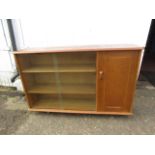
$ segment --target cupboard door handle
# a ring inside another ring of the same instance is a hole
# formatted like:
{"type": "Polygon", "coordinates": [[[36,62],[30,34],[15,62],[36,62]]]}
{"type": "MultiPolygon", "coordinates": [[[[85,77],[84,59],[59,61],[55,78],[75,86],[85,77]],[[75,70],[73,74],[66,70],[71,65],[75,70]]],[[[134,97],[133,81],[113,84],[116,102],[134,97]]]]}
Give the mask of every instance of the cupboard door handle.
{"type": "Polygon", "coordinates": [[[103,78],[103,71],[99,71],[99,79],[102,80],[103,78]]]}

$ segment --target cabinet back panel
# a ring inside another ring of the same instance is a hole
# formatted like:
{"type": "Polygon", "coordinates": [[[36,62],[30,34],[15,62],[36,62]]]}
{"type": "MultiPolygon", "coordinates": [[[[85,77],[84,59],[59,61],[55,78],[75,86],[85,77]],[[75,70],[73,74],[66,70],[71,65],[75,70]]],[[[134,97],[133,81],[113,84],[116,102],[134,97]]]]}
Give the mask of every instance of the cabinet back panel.
{"type": "Polygon", "coordinates": [[[35,54],[19,55],[17,56],[20,62],[21,68],[24,69],[31,67],[37,67],[42,66],[40,67],[47,66],[51,67],[64,66],[69,66],[88,65],[95,66],[96,62],[96,53],[94,52],[89,52],[81,53],[83,52],[78,52],[76,53],[49,53],[39,54],[35,54]]]}
{"type": "Polygon", "coordinates": [[[52,98],[57,99],[61,98],[64,99],[68,98],[75,99],[91,99],[95,101],[95,96],[93,95],[85,95],[87,94],[83,95],[75,95],[77,94],[72,95],[66,94],[68,95],[64,94],[66,95],[62,94],[61,95],[59,94],[34,94],[31,96],[37,96],[37,100],[44,99],[51,99],[52,98]]]}
{"type": "Polygon", "coordinates": [[[64,95],[42,95],[39,94],[35,95],[30,95],[34,98],[33,102],[32,107],[40,109],[51,109],[68,110],[78,110],[95,111],[96,109],[95,97],[93,96],[80,96],[74,95],[70,96],[64,95]]]}
{"type": "Polygon", "coordinates": [[[69,84],[95,84],[96,82],[96,73],[73,73],[75,74],[71,73],[45,73],[43,74],[25,74],[25,79],[26,79],[28,83],[33,84],[50,84],[54,83],[69,84]]]}

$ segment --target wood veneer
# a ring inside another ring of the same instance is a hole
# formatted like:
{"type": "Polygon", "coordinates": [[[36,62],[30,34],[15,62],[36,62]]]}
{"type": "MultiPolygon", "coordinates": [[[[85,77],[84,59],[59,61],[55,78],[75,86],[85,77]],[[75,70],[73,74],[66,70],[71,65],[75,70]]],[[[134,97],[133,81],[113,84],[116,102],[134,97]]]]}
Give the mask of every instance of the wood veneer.
{"type": "Polygon", "coordinates": [[[69,113],[92,114],[101,114],[124,115],[132,115],[133,100],[135,88],[140,66],[140,60],[143,48],[129,45],[127,46],[122,46],[98,46],[78,47],[74,47],[43,49],[27,49],[15,52],[15,58],[21,77],[27,99],[29,108],[30,111],[51,112],[64,112],[69,113]]]}

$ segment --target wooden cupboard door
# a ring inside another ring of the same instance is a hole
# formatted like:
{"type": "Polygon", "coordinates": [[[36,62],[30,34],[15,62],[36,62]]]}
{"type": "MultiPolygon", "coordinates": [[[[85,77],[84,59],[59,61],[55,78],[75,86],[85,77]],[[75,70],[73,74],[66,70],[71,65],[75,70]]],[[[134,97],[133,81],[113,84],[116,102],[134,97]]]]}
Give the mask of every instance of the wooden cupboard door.
{"type": "Polygon", "coordinates": [[[104,51],[106,52],[98,52],[97,55],[97,111],[114,112],[131,112],[132,105],[137,76],[140,57],[140,51],[112,51],[108,52],[104,51]]]}

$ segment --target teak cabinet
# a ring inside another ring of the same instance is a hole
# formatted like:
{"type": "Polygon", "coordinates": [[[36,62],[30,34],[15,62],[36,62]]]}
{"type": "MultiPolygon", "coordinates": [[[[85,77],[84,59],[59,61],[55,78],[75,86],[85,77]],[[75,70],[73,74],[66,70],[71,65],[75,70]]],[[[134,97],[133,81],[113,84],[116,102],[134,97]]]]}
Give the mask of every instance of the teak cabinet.
{"type": "Polygon", "coordinates": [[[27,99],[28,105],[30,111],[54,112],[58,112],[92,114],[103,114],[124,115],[128,115],[132,114],[132,106],[135,88],[140,66],[140,61],[142,50],[142,48],[133,46],[126,47],[103,47],[99,46],[97,47],[87,47],[65,48],[41,49],[32,49],[15,52],[15,58],[21,77],[27,99]]]}

